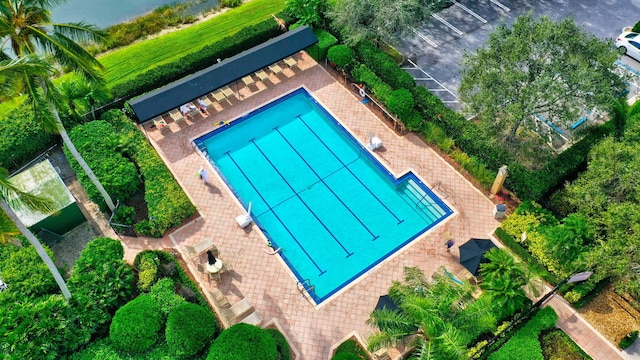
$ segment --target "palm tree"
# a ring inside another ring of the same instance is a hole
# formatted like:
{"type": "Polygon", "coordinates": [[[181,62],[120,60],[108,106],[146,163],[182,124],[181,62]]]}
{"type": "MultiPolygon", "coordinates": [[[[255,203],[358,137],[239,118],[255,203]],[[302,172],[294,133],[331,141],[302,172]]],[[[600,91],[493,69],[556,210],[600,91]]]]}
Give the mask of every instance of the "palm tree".
{"type": "MultiPolygon", "coordinates": [[[[36,211],[51,212],[51,200],[43,199],[21,191],[8,181],[8,173],[6,169],[0,167],[0,207],[12,223],[6,223],[4,219],[0,220],[0,240],[4,243],[10,241],[16,245],[21,246],[19,242],[13,241],[13,236],[21,233],[30,242],[49,269],[66,299],[70,299],[71,294],[65,282],[54,263],[34,234],[22,223],[10,205],[16,208],[25,208],[36,211]]],[[[13,96],[30,83],[32,78],[49,76],[51,69],[50,65],[43,62],[38,58],[32,57],[0,62],[0,98],[7,98],[13,96]]]]}
{"type": "Polygon", "coordinates": [[[531,281],[532,277],[522,263],[516,261],[514,257],[504,249],[495,248],[485,253],[485,257],[489,262],[480,264],[480,271],[484,279],[481,286],[487,295],[491,297],[494,308],[500,311],[501,314],[507,316],[522,308],[527,299],[525,288],[529,287],[533,293],[537,292],[531,281]]]}
{"type": "Polygon", "coordinates": [[[420,360],[435,359],[466,359],[467,350],[466,345],[481,333],[495,327],[495,318],[486,310],[490,308],[488,296],[475,301],[471,296],[472,287],[467,283],[461,285],[454,282],[445,275],[434,275],[432,283],[427,281],[419,268],[405,268],[405,283],[395,282],[388,293],[400,307],[400,311],[384,310],[373,310],[367,323],[378,328],[380,332],[368,338],[370,350],[376,350],[382,347],[395,346],[409,342],[409,346],[415,349],[413,355],[420,360]]]}
{"type": "MultiPolygon", "coordinates": [[[[0,207],[9,218],[22,235],[26,237],[43,261],[47,266],[54,277],[64,296],[68,301],[71,297],[71,293],[53,261],[35,235],[22,223],[12,207],[19,208],[25,208],[48,213],[52,211],[52,204],[50,200],[41,198],[35,196],[21,191],[8,181],[8,173],[6,169],[0,168],[0,207]]],[[[15,232],[4,224],[3,230],[9,230],[9,233],[3,232],[2,239],[6,239],[7,235],[15,234],[15,232]]]]}
{"type": "MultiPolygon", "coordinates": [[[[3,41],[3,58],[17,58],[44,53],[52,58],[57,65],[77,73],[84,81],[103,83],[101,73],[103,66],[77,42],[98,41],[107,36],[104,32],[93,26],[82,23],[52,23],[49,10],[55,5],[62,4],[64,0],[0,0],[0,37],[3,41]]],[[[82,168],[104,198],[111,211],[115,209],[114,203],[102,185],[72,143],[60,119],[56,106],[60,106],[60,96],[48,77],[29,77],[25,82],[24,92],[28,97],[28,101],[33,108],[36,116],[47,128],[60,134],[66,147],[82,168]]]]}

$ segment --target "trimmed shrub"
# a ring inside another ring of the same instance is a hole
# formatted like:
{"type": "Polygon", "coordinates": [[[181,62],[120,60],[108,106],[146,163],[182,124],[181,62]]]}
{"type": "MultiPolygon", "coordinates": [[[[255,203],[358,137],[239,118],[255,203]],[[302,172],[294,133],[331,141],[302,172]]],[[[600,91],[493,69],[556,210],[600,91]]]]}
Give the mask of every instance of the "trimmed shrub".
{"type": "Polygon", "coordinates": [[[639,331],[635,330],[626,335],[625,337],[620,340],[618,344],[619,348],[624,349],[625,349],[632,345],[638,337],[639,333],[639,331]]]}
{"type": "Polygon", "coordinates": [[[318,42],[307,49],[308,53],[318,62],[324,59],[327,55],[328,50],[330,48],[338,43],[338,41],[333,35],[326,31],[321,29],[312,29],[318,39],[318,42]]]}
{"type": "MultiPolygon", "coordinates": [[[[115,132],[113,126],[104,121],[95,121],[74,127],[69,133],[70,138],[84,159],[100,181],[109,195],[115,200],[125,201],[136,192],[141,183],[140,176],[134,163],[124,157],[120,148],[123,143],[121,136],[115,132]]],[[[98,204],[102,209],[106,208],[106,203],[96,188],[70,153],[65,148],[65,154],[71,166],[78,175],[78,179],[87,192],[91,200],[98,204]]]]}
{"type": "Polygon", "coordinates": [[[155,283],[158,277],[158,268],[157,259],[152,253],[148,253],[141,257],[140,263],[138,267],[138,282],[137,286],[140,291],[144,292],[148,292],[155,283]]]}
{"type": "Polygon", "coordinates": [[[143,234],[161,237],[165,231],[180,224],[186,219],[195,213],[196,209],[153,148],[130,120],[120,110],[111,110],[101,117],[111,124],[115,130],[123,139],[127,139],[126,155],[133,159],[139,168],[141,174],[144,179],[145,195],[149,218],[154,220],[144,222],[141,226],[136,226],[136,230],[143,234]]]}
{"type": "Polygon", "coordinates": [[[404,119],[409,118],[413,111],[414,105],[415,105],[414,101],[413,96],[408,90],[404,89],[398,89],[393,91],[387,101],[387,106],[389,111],[397,115],[400,119],[404,119]]]}
{"type": "Polygon", "coordinates": [[[242,4],[242,0],[222,0],[220,4],[224,7],[234,8],[239,6],[242,4]]]}
{"type": "Polygon", "coordinates": [[[342,343],[335,349],[335,353],[331,360],[336,360],[343,359],[341,360],[358,359],[369,359],[369,357],[365,350],[360,346],[358,342],[352,339],[348,339],[342,343]]]}
{"type": "Polygon", "coordinates": [[[156,283],[151,289],[149,295],[154,298],[159,305],[162,312],[165,316],[169,315],[172,310],[186,302],[184,298],[176,294],[174,288],[175,288],[174,281],[170,278],[163,278],[156,283]]]}
{"type": "Polygon", "coordinates": [[[632,32],[636,32],[636,33],[640,32],[640,21],[639,21],[633,26],[632,31],[632,32]]]}
{"type": "Polygon", "coordinates": [[[140,353],[146,351],[158,341],[158,334],[162,326],[162,314],[160,308],[152,296],[146,295],[141,295],[120,308],[114,315],[110,328],[109,337],[116,349],[132,353],[140,353]]]}
{"type": "Polygon", "coordinates": [[[537,312],[533,318],[517,332],[513,336],[509,341],[502,346],[499,350],[488,357],[489,360],[515,359],[526,360],[543,360],[542,350],[538,338],[541,331],[553,327],[559,318],[552,307],[545,307],[537,312]]]}
{"type": "Polygon", "coordinates": [[[278,329],[272,328],[265,329],[269,335],[273,338],[276,344],[277,354],[276,360],[291,360],[291,354],[290,347],[286,339],[282,333],[278,329]]]}
{"type": "Polygon", "coordinates": [[[213,338],[214,334],[219,331],[219,326],[215,318],[209,309],[202,306],[190,303],[185,303],[176,307],[169,315],[166,326],[166,340],[172,353],[181,356],[193,356],[202,350],[213,338]]]}
{"type": "Polygon", "coordinates": [[[359,64],[361,65],[355,67],[352,71],[352,75],[356,81],[365,85],[367,89],[371,92],[381,101],[385,103],[391,95],[393,90],[390,86],[385,83],[372,71],[364,64],[359,64]]]}
{"type": "Polygon", "coordinates": [[[328,51],[327,56],[328,60],[336,64],[339,68],[343,68],[354,60],[355,54],[349,47],[343,44],[339,44],[341,45],[336,45],[331,47],[328,51]]]}
{"type": "Polygon", "coordinates": [[[239,323],[222,332],[218,338],[214,341],[209,350],[207,360],[252,360],[256,359],[265,360],[275,360],[277,355],[276,343],[272,337],[265,330],[250,324],[239,323]]]}

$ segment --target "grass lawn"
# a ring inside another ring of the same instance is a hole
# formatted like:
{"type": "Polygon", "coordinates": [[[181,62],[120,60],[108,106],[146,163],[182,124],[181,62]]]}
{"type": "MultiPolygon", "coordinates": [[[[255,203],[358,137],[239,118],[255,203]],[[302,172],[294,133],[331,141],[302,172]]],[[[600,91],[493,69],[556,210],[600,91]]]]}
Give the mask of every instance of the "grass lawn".
{"type": "Polygon", "coordinates": [[[284,7],[284,0],[253,0],[237,8],[232,9],[205,22],[152,39],[131,45],[98,58],[106,69],[105,77],[110,88],[120,83],[126,82],[141,73],[149,69],[165,63],[175,61],[188,54],[200,50],[205,46],[235,33],[245,27],[255,24],[268,18],[273,14],[279,13],[284,7]]]}

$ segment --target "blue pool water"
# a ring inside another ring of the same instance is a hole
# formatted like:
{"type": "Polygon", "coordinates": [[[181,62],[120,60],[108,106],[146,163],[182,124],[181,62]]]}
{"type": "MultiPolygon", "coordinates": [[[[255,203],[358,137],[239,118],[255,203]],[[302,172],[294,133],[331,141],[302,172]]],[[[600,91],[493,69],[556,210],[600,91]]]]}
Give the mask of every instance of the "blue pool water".
{"type": "Polygon", "coordinates": [[[207,155],[216,169],[245,207],[252,201],[252,217],[276,249],[280,246],[282,256],[300,283],[304,283],[317,304],[322,302],[423,233],[452,214],[451,210],[411,172],[397,180],[319,104],[303,89],[299,89],[231,123],[195,140],[195,144],[207,155]]]}

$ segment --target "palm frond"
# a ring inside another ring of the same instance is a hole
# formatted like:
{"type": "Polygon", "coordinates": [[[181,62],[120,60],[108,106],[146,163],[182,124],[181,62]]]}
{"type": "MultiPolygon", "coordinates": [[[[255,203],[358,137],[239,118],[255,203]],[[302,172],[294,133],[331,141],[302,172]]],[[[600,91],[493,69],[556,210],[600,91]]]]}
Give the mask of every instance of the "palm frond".
{"type": "Polygon", "coordinates": [[[46,213],[50,213],[54,211],[54,204],[52,200],[38,196],[22,191],[8,180],[8,172],[5,168],[0,168],[0,195],[5,202],[15,209],[27,209],[46,213]]]}

